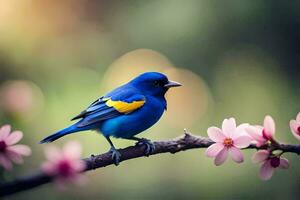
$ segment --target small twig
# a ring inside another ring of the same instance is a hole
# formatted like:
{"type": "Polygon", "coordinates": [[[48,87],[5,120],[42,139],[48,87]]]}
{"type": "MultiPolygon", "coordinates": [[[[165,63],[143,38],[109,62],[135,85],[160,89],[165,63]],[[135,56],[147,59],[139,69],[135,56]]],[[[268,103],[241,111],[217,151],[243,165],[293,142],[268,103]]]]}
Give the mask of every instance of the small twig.
{"type": "MultiPolygon", "coordinates": [[[[181,151],[198,148],[206,148],[213,144],[214,142],[208,138],[199,136],[195,136],[187,132],[187,130],[184,130],[184,135],[178,138],[172,139],[170,140],[154,142],[155,149],[150,155],[165,153],[170,153],[174,154],[181,151]]],[[[39,171],[34,174],[27,176],[25,176],[9,182],[0,183],[0,196],[4,196],[16,193],[22,191],[34,188],[52,181],[52,178],[46,175],[39,171]]],[[[96,156],[92,155],[91,157],[83,159],[86,163],[87,167],[85,170],[86,171],[92,170],[114,164],[114,162],[111,157],[111,153],[104,153],[96,156]]],[[[123,161],[145,156],[144,151],[145,150],[143,146],[132,146],[122,149],[118,149],[121,154],[121,161],[123,161]]],[[[277,144],[271,148],[274,150],[280,150],[284,153],[288,152],[293,153],[300,154],[300,145],[282,144],[277,144]]],[[[250,146],[244,149],[265,149],[268,147],[264,146],[258,148],[252,143],[250,146]]]]}

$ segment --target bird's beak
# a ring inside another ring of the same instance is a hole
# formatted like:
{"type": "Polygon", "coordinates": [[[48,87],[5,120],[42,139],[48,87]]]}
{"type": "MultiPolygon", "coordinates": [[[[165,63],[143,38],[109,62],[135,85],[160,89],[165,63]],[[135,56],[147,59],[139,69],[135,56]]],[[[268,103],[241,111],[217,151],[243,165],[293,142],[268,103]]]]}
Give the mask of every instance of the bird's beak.
{"type": "Polygon", "coordinates": [[[164,85],[165,88],[178,87],[183,85],[179,83],[174,81],[169,81],[168,83],[164,85]]]}

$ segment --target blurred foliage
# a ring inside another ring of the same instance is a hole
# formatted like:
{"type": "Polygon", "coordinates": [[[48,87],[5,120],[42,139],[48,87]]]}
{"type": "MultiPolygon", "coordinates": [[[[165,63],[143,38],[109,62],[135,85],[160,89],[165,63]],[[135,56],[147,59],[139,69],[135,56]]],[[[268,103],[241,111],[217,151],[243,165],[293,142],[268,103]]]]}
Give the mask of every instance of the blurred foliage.
{"type": "MultiPolygon", "coordinates": [[[[152,128],[144,133],[144,137],[155,140],[177,137],[186,128],[195,134],[206,135],[207,127],[213,125],[219,126],[224,118],[232,116],[237,118],[238,122],[261,123],[266,114],[272,115],[277,122],[277,137],[284,142],[297,143],[288,128],[288,121],[300,111],[300,81],[299,77],[300,69],[300,1],[244,1],[232,0],[224,2],[213,0],[158,0],[146,1],[126,0],[101,1],[93,0],[0,0],[0,122],[13,124],[14,128],[23,130],[25,134],[23,142],[33,147],[33,155],[25,161],[24,165],[15,167],[13,172],[5,174],[7,179],[31,172],[38,168],[44,159],[43,146],[36,144],[39,140],[53,132],[70,124],[68,120],[77,114],[94,100],[112,88],[129,80],[139,73],[152,70],[164,72],[174,79],[183,83],[184,87],[170,91],[168,95],[169,107],[162,120],[152,128]]],[[[299,199],[300,161],[295,155],[288,156],[291,161],[291,169],[277,173],[268,183],[257,179],[258,167],[250,163],[251,151],[245,152],[247,158],[244,164],[239,165],[229,162],[220,167],[215,167],[211,159],[205,158],[203,150],[194,150],[174,155],[160,155],[144,159],[137,159],[126,162],[117,167],[112,166],[87,173],[90,179],[89,184],[81,188],[70,187],[66,192],[56,192],[51,184],[17,195],[9,199],[57,199],[239,199],[299,199]]],[[[108,151],[108,145],[103,137],[91,132],[85,132],[68,136],[54,143],[59,146],[69,140],[77,140],[82,143],[85,156],[108,151]]],[[[133,143],[125,140],[114,140],[117,147],[125,147],[133,143]]]]}

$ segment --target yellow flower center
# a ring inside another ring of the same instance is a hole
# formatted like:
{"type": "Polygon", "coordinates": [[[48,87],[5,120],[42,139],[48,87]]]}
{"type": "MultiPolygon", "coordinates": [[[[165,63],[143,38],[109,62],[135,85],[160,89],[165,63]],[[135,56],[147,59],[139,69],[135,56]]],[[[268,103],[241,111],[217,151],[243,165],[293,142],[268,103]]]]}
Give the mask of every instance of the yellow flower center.
{"type": "Polygon", "coordinates": [[[229,147],[233,146],[233,140],[231,138],[228,138],[224,139],[224,143],[223,141],[224,146],[229,147]]]}

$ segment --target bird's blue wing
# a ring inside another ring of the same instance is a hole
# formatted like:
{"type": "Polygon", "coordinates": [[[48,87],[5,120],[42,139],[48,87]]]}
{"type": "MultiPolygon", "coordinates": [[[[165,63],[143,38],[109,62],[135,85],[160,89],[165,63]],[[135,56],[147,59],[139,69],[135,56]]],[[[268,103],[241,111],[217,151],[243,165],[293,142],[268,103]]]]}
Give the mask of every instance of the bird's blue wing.
{"type": "Polygon", "coordinates": [[[82,118],[77,124],[77,127],[82,127],[92,125],[96,123],[122,115],[128,114],[142,107],[146,101],[144,96],[136,92],[129,88],[119,88],[105,96],[100,98],[91,104],[88,108],[72,119],[72,120],[82,118]]]}
{"type": "Polygon", "coordinates": [[[102,97],[98,99],[92,103],[89,107],[73,118],[70,120],[74,120],[78,119],[83,118],[95,111],[100,111],[101,109],[102,106],[103,108],[103,103],[105,103],[105,99],[102,99],[105,97],[102,97]]]}

